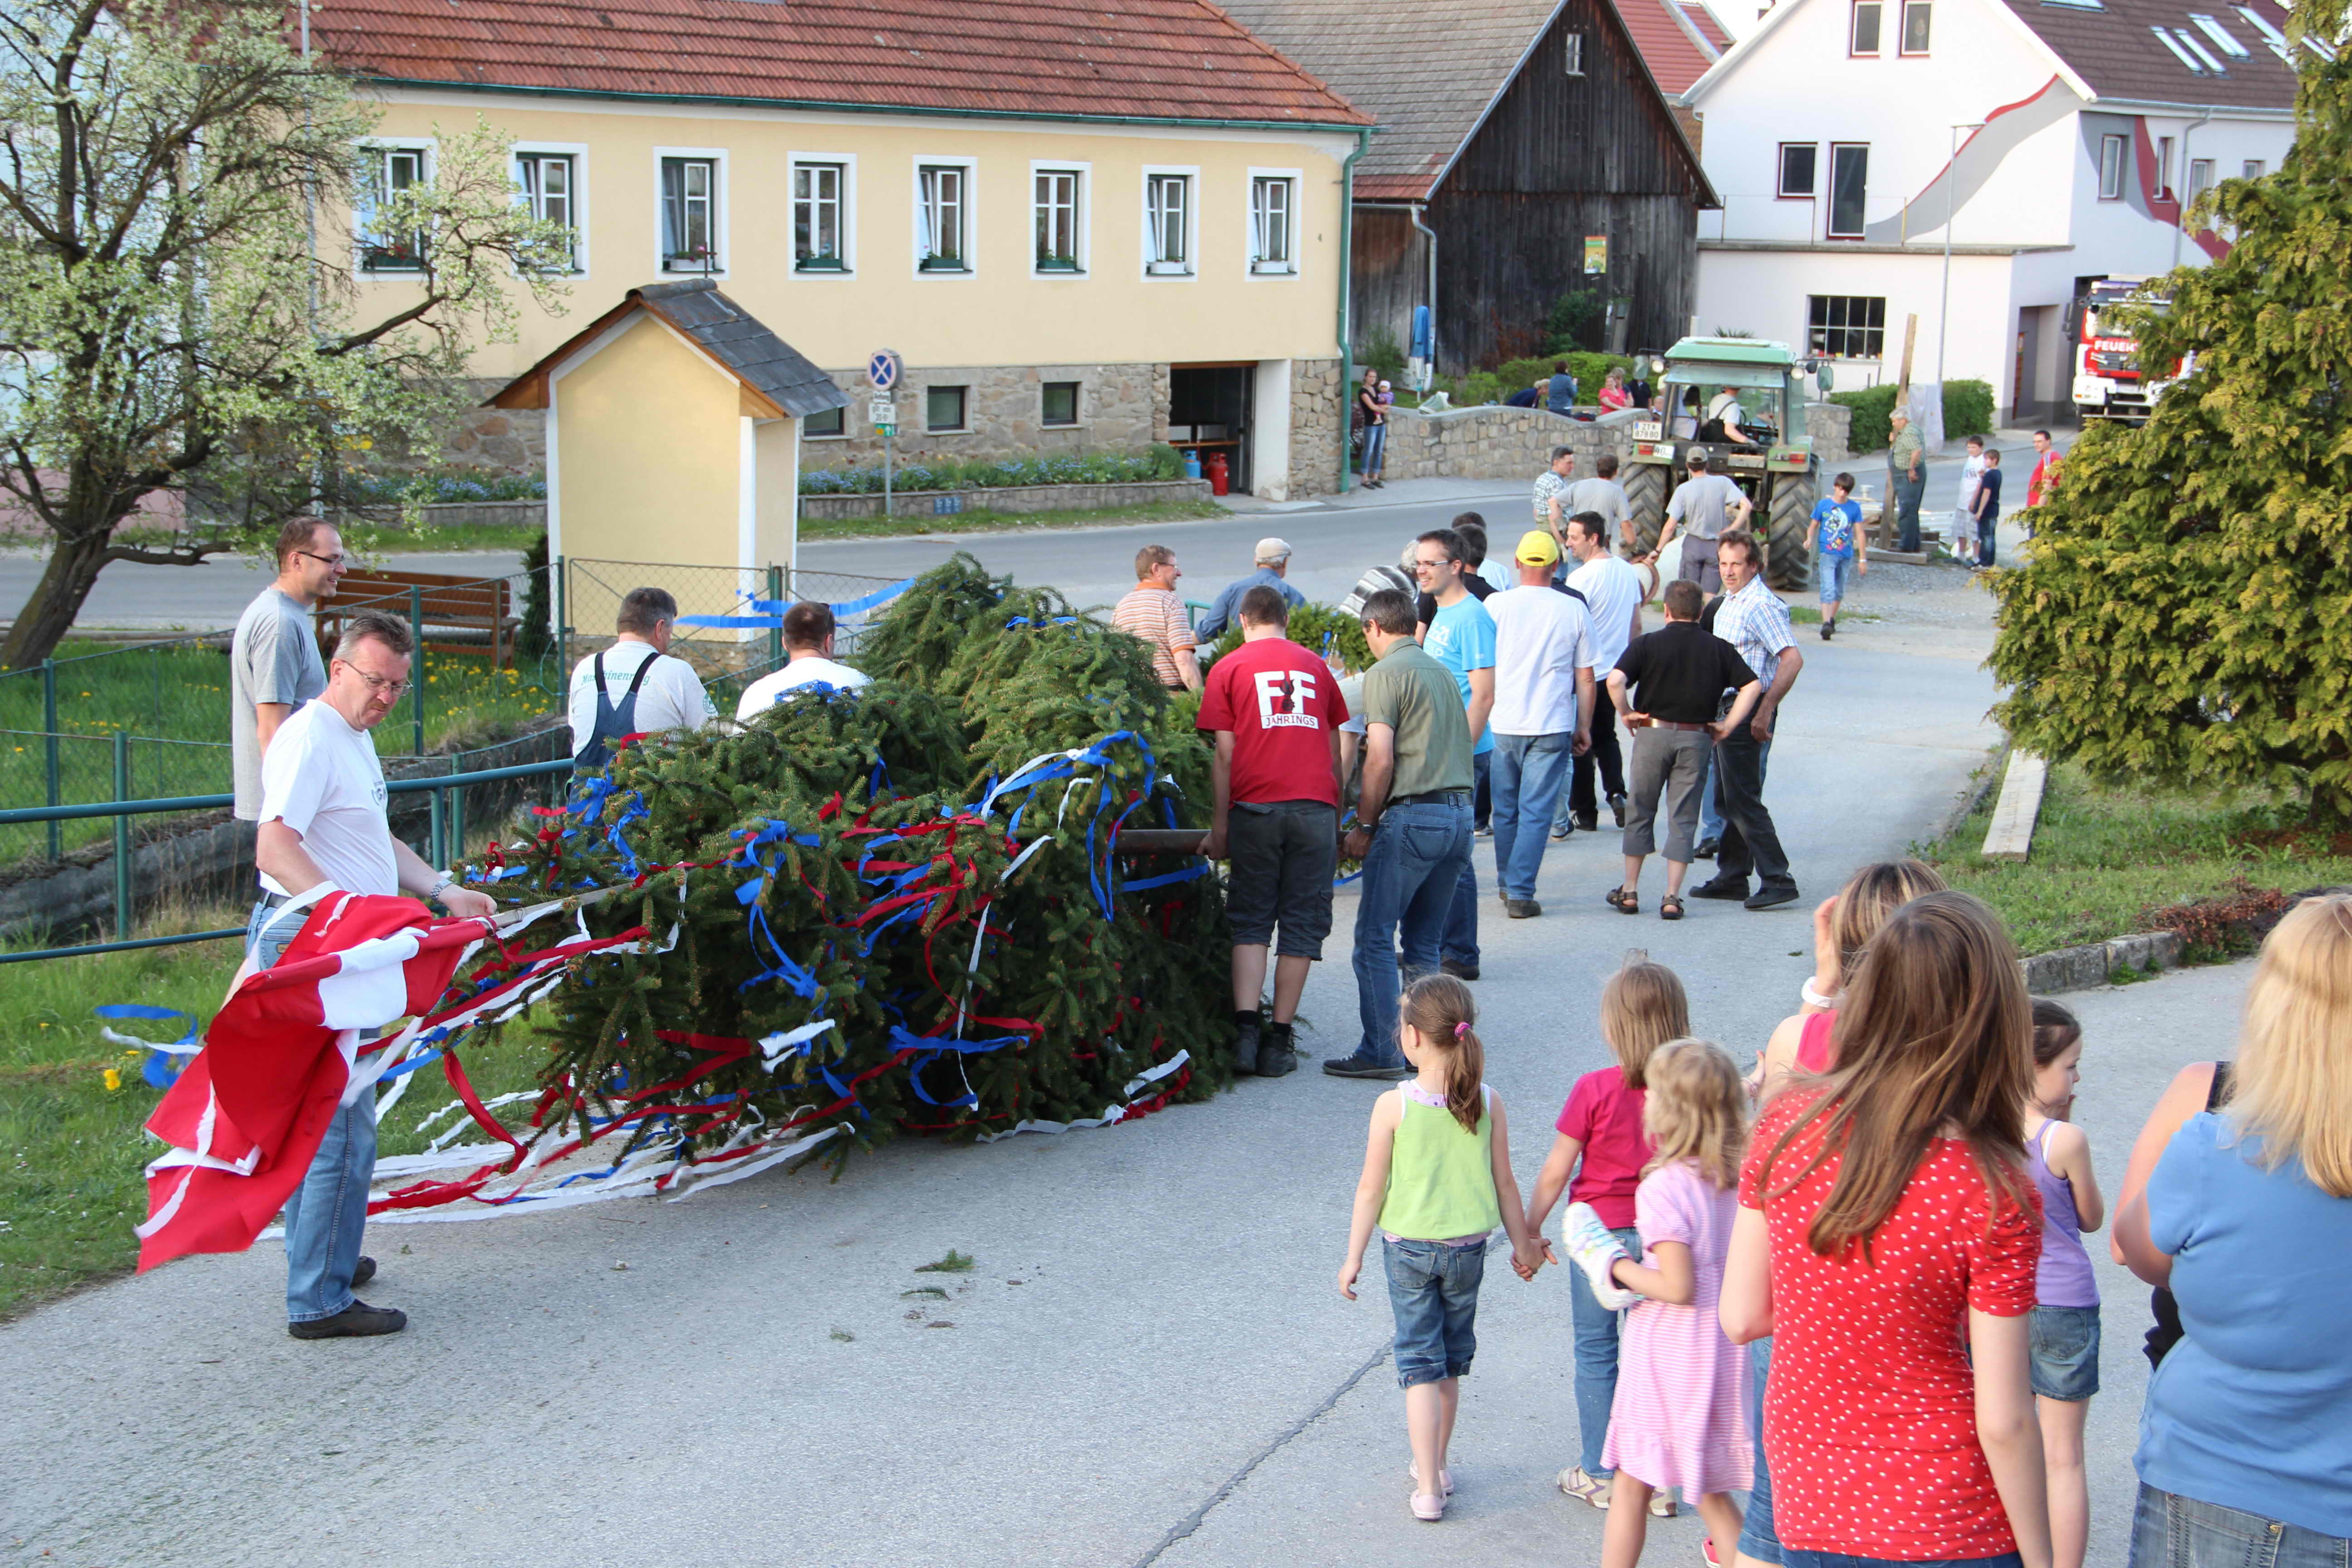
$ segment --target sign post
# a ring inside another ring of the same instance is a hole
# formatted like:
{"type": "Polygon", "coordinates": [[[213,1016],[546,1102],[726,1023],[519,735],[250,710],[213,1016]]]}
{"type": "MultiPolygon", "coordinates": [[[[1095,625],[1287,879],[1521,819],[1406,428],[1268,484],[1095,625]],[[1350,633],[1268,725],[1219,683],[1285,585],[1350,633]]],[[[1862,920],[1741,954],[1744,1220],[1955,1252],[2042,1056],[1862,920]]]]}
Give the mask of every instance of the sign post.
{"type": "Polygon", "coordinates": [[[895,352],[885,349],[875,352],[869,358],[866,374],[874,393],[868,410],[869,422],[884,441],[884,517],[887,521],[892,513],[893,467],[893,446],[898,418],[893,394],[903,372],[902,361],[895,352]]]}

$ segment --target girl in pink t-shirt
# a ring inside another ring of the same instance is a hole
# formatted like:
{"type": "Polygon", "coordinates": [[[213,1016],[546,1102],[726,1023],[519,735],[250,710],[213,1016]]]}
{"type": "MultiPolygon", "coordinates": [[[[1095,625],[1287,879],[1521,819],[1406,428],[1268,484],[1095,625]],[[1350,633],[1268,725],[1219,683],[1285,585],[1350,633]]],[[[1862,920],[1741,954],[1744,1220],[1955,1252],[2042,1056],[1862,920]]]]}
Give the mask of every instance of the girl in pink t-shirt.
{"type": "MultiPolygon", "coordinates": [[[[1600,1009],[1601,1031],[1618,1065],[1586,1074],[1576,1082],[1558,1120],[1555,1142],[1536,1182],[1528,1211],[1531,1228],[1538,1234],[1564,1191],[1572,1204],[1588,1204],[1628,1247],[1638,1246],[1635,1193],[1654,1150],[1643,1125],[1646,1065],[1659,1046],[1689,1034],[1687,1002],[1683,986],[1672,969],[1642,958],[1627,963],[1604,984],[1600,1009]]],[[[1600,1509],[1609,1508],[1612,1471],[1604,1465],[1603,1449],[1619,1368],[1619,1314],[1601,1305],[1580,1273],[1570,1279],[1576,1398],[1580,1431],[1580,1458],[1558,1477],[1561,1489],[1600,1509]]],[[[1653,1514],[1672,1516],[1671,1495],[1661,1491],[1650,1502],[1653,1514]]]]}

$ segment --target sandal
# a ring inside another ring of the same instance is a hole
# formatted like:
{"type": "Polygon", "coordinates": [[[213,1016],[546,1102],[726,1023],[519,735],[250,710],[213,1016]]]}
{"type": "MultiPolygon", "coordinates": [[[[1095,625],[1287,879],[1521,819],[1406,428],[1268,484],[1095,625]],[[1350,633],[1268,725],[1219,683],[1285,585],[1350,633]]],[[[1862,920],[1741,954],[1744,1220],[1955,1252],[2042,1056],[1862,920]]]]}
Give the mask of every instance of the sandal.
{"type": "Polygon", "coordinates": [[[1626,915],[1638,914],[1638,891],[1621,887],[1610,890],[1605,896],[1605,901],[1612,908],[1626,915]]]}
{"type": "Polygon", "coordinates": [[[1659,908],[1659,915],[1662,920],[1675,921],[1685,918],[1685,903],[1680,894],[1669,893],[1662,897],[1659,908]]]}

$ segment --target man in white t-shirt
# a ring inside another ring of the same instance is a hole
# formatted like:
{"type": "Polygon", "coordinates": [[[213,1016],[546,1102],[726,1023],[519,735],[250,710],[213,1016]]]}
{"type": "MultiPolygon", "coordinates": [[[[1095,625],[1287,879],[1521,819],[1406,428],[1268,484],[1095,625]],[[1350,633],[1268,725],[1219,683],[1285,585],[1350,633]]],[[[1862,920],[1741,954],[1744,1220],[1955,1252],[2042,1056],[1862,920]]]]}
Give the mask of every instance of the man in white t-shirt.
{"type": "MultiPolygon", "coordinates": [[[[414,639],[406,621],[373,611],[349,616],[329,668],[327,689],[279,725],[264,757],[256,855],[262,894],[249,922],[247,948],[257,969],[272,967],[301,929],[318,889],[378,896],[412,895],[437,901],[453,915],[485,919],[497,910],[486,893],[454,886],[449,873],[435,869],[389,831],[386,786],[371,735],[407,690],[414,639]]],[[[364,1088],[336,1110],[307,1173],[285,1206],[289,1330],[299,1340],[395,1333],[406,1324],[404,1312],[368,1306],[352,1293],[376,1272],[373,1261],[360,1253],[376,1149],[375,1096],[364,1088]]]]}
{"type": "Polygon", "coordinates": [[[714,718],[714,709],[691,664],[668,653],[679,608],[673,595],[658,588],[640,586],[625,596],[616,616],[614,644],[576,664],[570,682],[568,706],[574,760],[582,769],[604,767],[614,750],[626,736],[701,727],[714,718]]]}
{"type": "Polygon", "coordinates": [[[1495,737],[1491,763],[1492,824],[1497,876],[1508,919],[1530,918],[1542,912],[1534,894],[1551,817],[1571,755],[1585,751],[1594,697],[1593,641],[1585,605],[1578,597],[1556,588],[1550,578],[1559,560],[1558,544],[1548,529],[1527,531],[1514,552],[1518,584],[1485,602],[1496,628],[1495,700],[1488,724],[1495,737]]]}
{"type": "Polygon", "coordinates": [[[785,665],[753,682],[743,692],[735,715],[740,722],[747,722],[793,691],[815,688],[854,690],[866,684],[869,677],[833,659],[836,621],[828,604],[803,601],[793,605],[783,617],[782,630],[788,659],[785,665]]]}
{"type": "MultiPolygon", "coordinates": [[[[1568,551],[1577,563],[1566,584],[1583,596],[1592,621],[1595,680],[1604,683],[1633,637],[1639,636],[1643,584],[1640,572],[1629,563],[1616,557],[1609,543],[1609,523],[1601,514],[1588,511],[1571,516],[1567,531],[1568,551]]],[[[1575,759],[1569,790],[1561,800],[1555,831],[1570,822],[1589,832],[1598,828],[1595,773],[1618,826],[1622,826],[1626,799],[1622,759],[1613,706],[1604,700],[1591,721],[1591,745],[1575,759]]]]}

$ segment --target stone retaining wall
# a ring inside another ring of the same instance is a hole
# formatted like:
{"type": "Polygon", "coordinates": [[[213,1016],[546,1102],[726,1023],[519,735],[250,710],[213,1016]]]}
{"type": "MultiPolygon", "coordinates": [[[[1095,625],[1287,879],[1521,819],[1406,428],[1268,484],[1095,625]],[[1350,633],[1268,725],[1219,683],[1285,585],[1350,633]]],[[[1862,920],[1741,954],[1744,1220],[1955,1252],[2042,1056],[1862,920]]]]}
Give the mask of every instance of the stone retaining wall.
{"type": "MultiPolygon", "coordinates": [[[[1549,464],[1552,448],[1567,445],[1577,451],[1577,476],[1591,477],[1595,458],[1607,451],[1624,460],[1639,415],[1626,410],[1588,421],[1538,409],[1488,405],[1427,414],[1416,409],[1399,407],[1391,413],[1383,476],[1391,480],[1431,477],[1529,480],[1549,464]]],[[[1834,404],[1807,405],[1807,430],[1824,469],[1832,472],[1851,459],[1846,442],[1852,410],[1834,404]]]]}
{"type": "MultiPolygon", "coordinates": [[[[1206,498],[1213,492],[1206,479],[992,488],[973,490],[897,492],[891,498],[890,515],[910,517],[938,515],[937,502],[944,499],[961,499],[962,511],[999,511],[1095,510],[1206,498]]],[[[803,495],[799,513],[806,520],[881,517],[884,498],[878,494],[803,495]]]]}
{"type": "MultiPolygon", "coordinates": [[[[547,504],[543,500],[434,504],[420,508],[426,529],[485,527],[544,527],[547,504]]],[[[404,510],[397,505],[373,505],[328,514],[340,528],[354,519],[380,527],[400,528],[404,522],[404,510]]]]}

